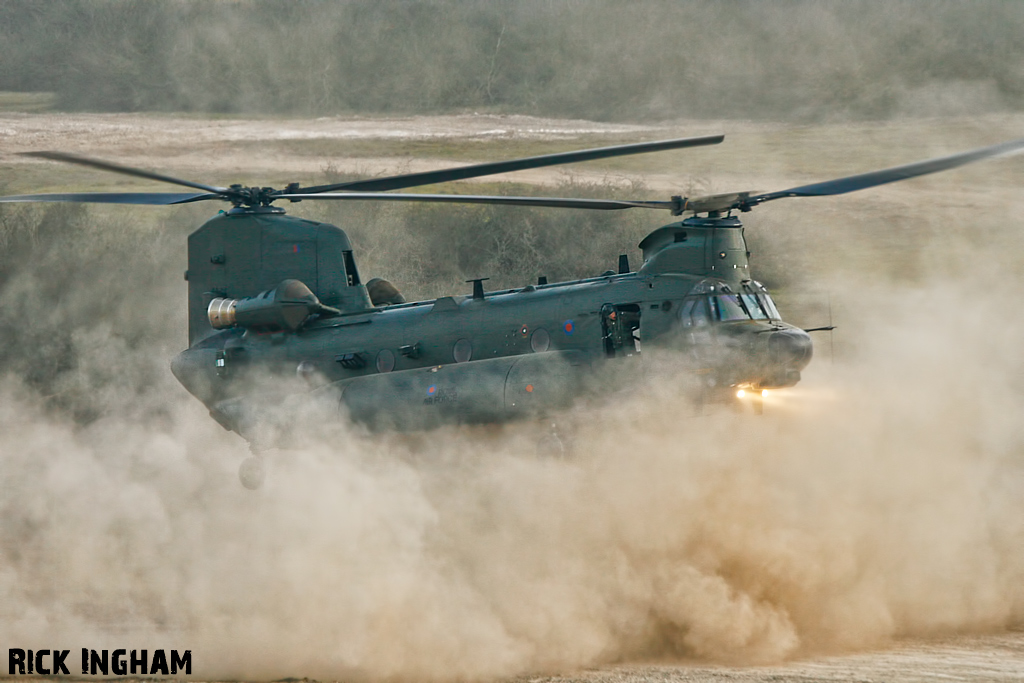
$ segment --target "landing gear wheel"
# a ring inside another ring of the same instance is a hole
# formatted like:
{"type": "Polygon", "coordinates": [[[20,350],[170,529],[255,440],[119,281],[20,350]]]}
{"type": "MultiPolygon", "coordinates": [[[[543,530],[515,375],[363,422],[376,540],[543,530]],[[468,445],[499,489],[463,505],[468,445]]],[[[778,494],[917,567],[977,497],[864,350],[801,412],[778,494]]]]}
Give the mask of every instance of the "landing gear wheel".
{"type": "Polygon", "coordinates": [[[254,455],[247,458],[241,463],[238,473],[241,484],[248,490],[255,490],[261,487],[265,479],[265,470],[262,458],[254,455]]]}
{"type": "Polygon", "coordinates": [[[755,415],[762,415],[764,410],[764,401],[761,395],[757,395],[751,402],[753,411],[755,415]]]}
{"type": "Polygon", "coordinates": [[[558,424],[551,423],[547,433],[538,438],[536,444],[536,453],[539,458],[565,460],[574,456],[574,440],[571,428],[560,429],[558,424]]]}
{"type": "Polygon", "coordinates": [[[565,445],[558,435],[552,433],[541,437],[537,442],[536,447],[537,457],[555,459],[563,459],[567,457],[567,450],[565,445]]]}

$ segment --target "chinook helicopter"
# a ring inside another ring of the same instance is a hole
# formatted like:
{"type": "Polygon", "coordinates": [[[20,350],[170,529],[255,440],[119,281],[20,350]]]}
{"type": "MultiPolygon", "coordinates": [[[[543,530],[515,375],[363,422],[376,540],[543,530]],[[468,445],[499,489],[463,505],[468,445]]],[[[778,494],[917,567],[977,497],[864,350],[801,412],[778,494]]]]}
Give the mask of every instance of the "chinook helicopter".
{"type": "MultiPolygon", "coordinates": [[[[309,187],[217,187],[87,157],[58,152],[31,152],[26,155],[188,187],[192,191],[37,194],[0,197],[0,202],[79,202],[174,205],[213,200],[231,203],[188,237],[188,347],[171,361],[172,373],[221,425],[248,440],[258,455],[261,425],[284,412],[295,397],[324,399],[339,420],[347,418],[376,430],[419,430],[445,423],[495,423],[549,415],[594,392],[611,373],[636,379],[649,359],[681,359],[683,383],[696,401],[748,399],[758,413],[764,391],[797,385],[814,351],[809,331],[784,322],[768,291],[751,276],[740,213],[781,198],[837,195],[936,172],[1024,149],[1024,138],[945,157],[768,193],[739,192],[690,198],[675,196],[666,201],[394,193],[401,189],[549,166],[722,143],[723,134],[613,146],[309,187]],[[307,200],[448,202],[602,210],[657,209],[681,218],[654,230],[639,243],[644,261],[635,272],[621,255],[618,270],[587,279],[550,283],[544,278],[522,288],[486,291],[483,278],[473,280],[470,294],[409,303],[386,279],[362,280],[347,233],[337,226],[287,215],[275,202],[307,200]]],[[[263,480],[262,462],[254,455],[239,468],[243,484],[253,489],[263,480]]]]}

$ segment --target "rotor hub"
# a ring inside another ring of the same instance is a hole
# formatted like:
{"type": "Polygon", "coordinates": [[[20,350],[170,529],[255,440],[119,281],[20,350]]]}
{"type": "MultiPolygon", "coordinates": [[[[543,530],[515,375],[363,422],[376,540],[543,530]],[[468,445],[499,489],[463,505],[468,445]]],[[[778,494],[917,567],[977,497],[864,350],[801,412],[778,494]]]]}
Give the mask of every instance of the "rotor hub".
{"type": "Polygon", "coordinates": [[[244,187],[238,183],[230,186],[225,194],[232,203],[236,209],[244,206],[253,208],[260,207],[269,207],[275,199],[278,193],[273,187],[244,187]]]}

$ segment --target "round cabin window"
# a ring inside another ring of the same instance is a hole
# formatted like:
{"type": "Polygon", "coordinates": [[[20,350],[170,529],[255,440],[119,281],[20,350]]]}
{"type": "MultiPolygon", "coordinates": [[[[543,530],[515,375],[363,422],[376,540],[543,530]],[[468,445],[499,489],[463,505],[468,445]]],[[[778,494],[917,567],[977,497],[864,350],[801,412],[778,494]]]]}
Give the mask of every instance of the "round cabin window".
{"type": "Polygon", "coordinates": [[[377,354],[376,361],[376,367],[379,373],[387,373],[392,371],[395,366],[395,355],[390,349],[383,349],[377,354]]]}
{"type": "Polygon", "coordinates": [[[316,364],[307,360],[303,360],[297,365],[296,372],[297,377],[307,382],[311,382],[314,381],[317,370],[316,364]]]}
{"type": "Polygon", "coordinates": [[[543,328],[538,328],[533,333],[531,337],[531,347],[533,351],[539,353],[547,351],[550,345],[550,337],[548,332],[543,328]]]}
{"type": "Polygon", "coordinates": [[[455,344],[453,350],[453,356],[456,363],[461,363],[468,362],[472,356],[472,345],[470,341],[466,339],[460,339],[455,344]]]}

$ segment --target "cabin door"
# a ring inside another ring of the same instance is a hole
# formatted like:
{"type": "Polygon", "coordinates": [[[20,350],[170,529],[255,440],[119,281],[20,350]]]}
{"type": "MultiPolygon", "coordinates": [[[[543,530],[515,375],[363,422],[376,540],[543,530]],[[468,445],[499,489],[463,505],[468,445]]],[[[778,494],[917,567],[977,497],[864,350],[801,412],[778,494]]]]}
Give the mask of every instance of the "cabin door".
{"type": "Polygon", "coordinates": [[[604,350],[607,357],[625,357],[640,354],[640,318],[641,308],[639,304],[605,304],[601,310],[604,350]]]}

